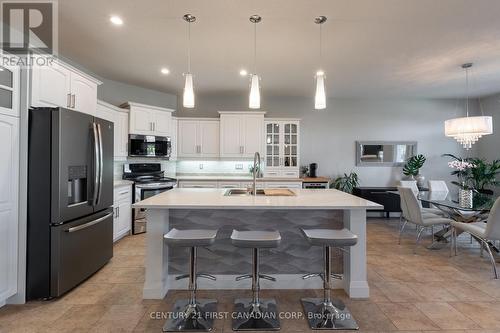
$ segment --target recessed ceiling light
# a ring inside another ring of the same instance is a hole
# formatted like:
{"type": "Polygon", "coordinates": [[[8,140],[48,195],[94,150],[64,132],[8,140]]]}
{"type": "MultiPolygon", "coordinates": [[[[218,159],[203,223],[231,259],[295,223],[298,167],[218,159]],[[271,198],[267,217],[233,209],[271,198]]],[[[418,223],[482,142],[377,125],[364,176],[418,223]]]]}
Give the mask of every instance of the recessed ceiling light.
{"type": "Polygon", "coordinates": [[[123,22],[122,18],[118,17],[120,16],[112,15],[110,18],[110,22],[114,24],[115,25],[119,26],[123,25],[124,22],[123,22]]]}
{"type": "Polygon", "coordinates": [[[169,69],[167,68],[161,68],[161,70],[160,70],[162,74],[167,75],[170,73],[169,69]]]}
{"type": "Polygon", "coordinates": [[[247,76],[248,74],[247,70],[243,69],[241,69],[239,73],[241,76],[247,76]]]}

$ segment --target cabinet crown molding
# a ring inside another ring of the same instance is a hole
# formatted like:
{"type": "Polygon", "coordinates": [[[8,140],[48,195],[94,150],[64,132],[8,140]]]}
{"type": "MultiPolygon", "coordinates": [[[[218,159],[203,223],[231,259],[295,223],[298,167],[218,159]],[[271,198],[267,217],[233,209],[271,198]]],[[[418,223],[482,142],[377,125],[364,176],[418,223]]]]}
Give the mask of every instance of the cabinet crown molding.
{"type": "Polygon", "coordinates": [[[168,112],[175,112],[175,110],[174,109],[166,108],[155,106],[139,103],[128,101],[130,102],[126,102],[120,105],[121,108],[125,108],[129,109],[133,107],[138,107],[145,108],[153,110],[168,112]]]}
{"type": "Polygon", "coordinates": [[[219,122],[220,120],[219,118],[201,117],[177,117],[176,119],[179,121],[214,121],[219,122]]]}
{"type": "Polygon", "coordinates": [[[129,111],[129,110],[124,108],[118,107],[107,102],[100,100],[98,100],[97,103],[98,105],[102,105],[103,106],[115,110],[113,111],[128,113],[129,111]]]}

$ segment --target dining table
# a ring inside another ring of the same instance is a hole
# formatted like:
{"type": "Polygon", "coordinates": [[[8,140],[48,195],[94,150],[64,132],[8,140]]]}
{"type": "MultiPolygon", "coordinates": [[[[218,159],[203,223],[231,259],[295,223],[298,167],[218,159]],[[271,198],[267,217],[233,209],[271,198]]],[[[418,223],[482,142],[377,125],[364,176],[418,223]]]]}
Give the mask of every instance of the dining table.
{"type": "MultiPolygon", "coordinates": [[[[474,192],[473,195],[472,205],[465,206],[460,204],[458,198],[458,191],[420,191],[417,195],[418,200],[421,202],[423,207],[429,207],[436,208],[442,211],[443,215],[458,222],[466,223],[470,223],[482,221],[487,221],[488,215],[499,195],[474,192]]],[[[451,226],[445,226],[442,230],[435,232],[433,242],[427,249],[439,249],[449,243],[451,238],[451,226]]],[[[496,253],[500,253],[499,246],[492,247],[496,253]]],[[[400,195],[395,190],[393,193],[400,195]]],[[[475,237],[472,235],[471,240],[475,237]]]]}

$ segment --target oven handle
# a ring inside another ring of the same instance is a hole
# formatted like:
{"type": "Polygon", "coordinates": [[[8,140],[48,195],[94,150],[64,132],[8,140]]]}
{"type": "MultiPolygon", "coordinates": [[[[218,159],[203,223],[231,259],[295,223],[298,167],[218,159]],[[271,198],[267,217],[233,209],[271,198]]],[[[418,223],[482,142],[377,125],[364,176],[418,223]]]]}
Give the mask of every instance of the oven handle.
{"type": "Polygon", "coordinates": [[[110,213],[106,215],[90,222],[74,227],[68,228],[70,229],[65,230],[66,232],[71,233],[79,231],[87,228],[91,226],[99,223],[103,221],[112,216],[113,216],[113,213],[110,213]]]}

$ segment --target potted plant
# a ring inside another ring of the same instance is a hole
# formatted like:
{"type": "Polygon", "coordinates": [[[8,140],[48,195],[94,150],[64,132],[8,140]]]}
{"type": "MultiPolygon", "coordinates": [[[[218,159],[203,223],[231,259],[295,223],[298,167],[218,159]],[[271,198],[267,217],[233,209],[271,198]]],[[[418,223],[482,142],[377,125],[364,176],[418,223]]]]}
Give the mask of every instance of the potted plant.
{"type": "Polygon", "coordinates": [[[403,174],[408,177],[417,181],[417,186],[420,188],[424,186],[425,177],[421,175],[420,175],[419,171],[423,166],[426,160],[425,156],[421,154],[417,155],[416,155],[409,158],[403,168],[403,174]]]}
{"type": "Polygon", "coordinates": [[[451,173],[459,178],[460,182],[451,182],[460,187],[463,187],[462,183],[466,182],[469,187],[477,192],[485,194],[493,194],[491,187],[500,186],[500,181],[498,180],[500,173],[500,160],[495,160],[490,163],[483,159],[477,158],[461,158],[451,154],[444,154],[443,156],[450,157],[456,162],[460,162],[464,161],[474,166],[463,170],[456,170],[451,173]]]}
{"type": "Polygon", "coordinates": [[[344,192],[351,193],[353,192],[353,189],[359,185],[359,178],[357,174],[358,173],[352,172],[349,174],[344,173],[344,175],[336,178],[331,185],[331,187],[344,192]]]}
{"type": "Polygon", "coordinates": [[[498,180],[500,173],[500,160],[495,160],[490,163],[483,159],[475,158],[470,161],[474,164],[474,168],[470,169],[470,179],[472,186],[477,192],[485,194],[493,194],[493,190],[486,188],[489,187],[493,187],[500,186],[500,180],[498,180]]]}

